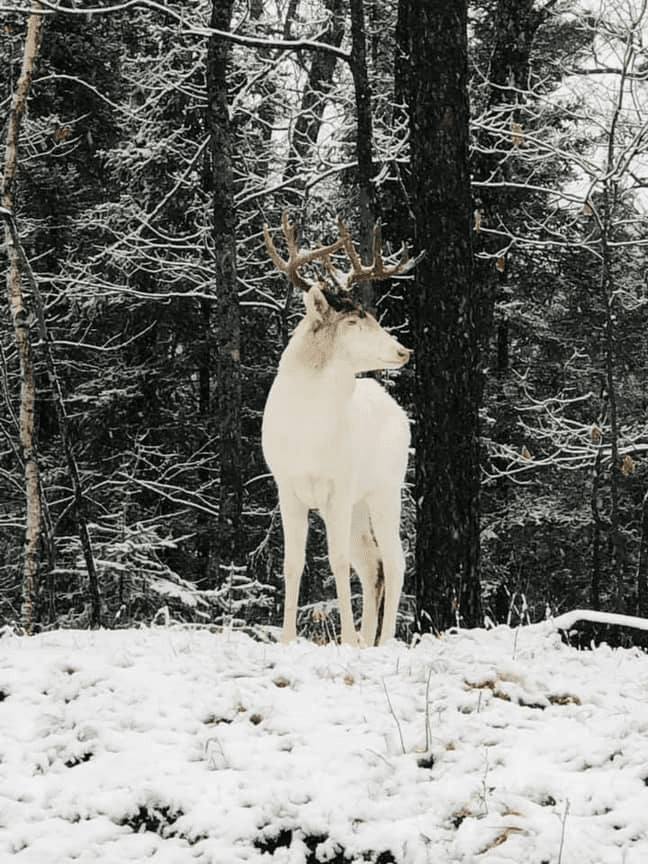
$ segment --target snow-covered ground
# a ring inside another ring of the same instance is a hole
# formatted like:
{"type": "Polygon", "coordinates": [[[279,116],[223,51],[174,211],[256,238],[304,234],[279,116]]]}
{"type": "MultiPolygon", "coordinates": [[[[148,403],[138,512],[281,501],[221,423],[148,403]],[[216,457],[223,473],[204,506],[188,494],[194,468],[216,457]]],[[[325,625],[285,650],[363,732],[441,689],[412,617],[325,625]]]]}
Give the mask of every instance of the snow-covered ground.
{"type": "Polygon", "coordinates": [[[411,649],[402,644],[363,650],[301,642],[290,646],[258,643],[242,634],[167,629],[89,632],[59,631],[28,638],[0,638],[0,863],[153,862],[160,864],[333,861],[384,864],[475,862],[529,864],[646,864],[648,860],[648,657],[637,650],[600,649],[580,653],[563,645],[549,623],[519,630],[465,631],[439,639],[429,637],[411,649]]]}

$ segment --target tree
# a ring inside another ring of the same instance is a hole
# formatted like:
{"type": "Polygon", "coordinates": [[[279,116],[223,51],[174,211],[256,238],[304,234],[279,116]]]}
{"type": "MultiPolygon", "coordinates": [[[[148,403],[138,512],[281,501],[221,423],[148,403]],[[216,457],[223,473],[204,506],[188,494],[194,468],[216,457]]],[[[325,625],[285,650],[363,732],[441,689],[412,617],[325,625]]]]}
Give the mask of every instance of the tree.
{"type": "Polygon", "coordinates": [[[410,314],[416,368],[415,423],[417,529],[416,588],[420,630],[443,630],[452,625],[475,626],[480,620],[479,555],[479,476],[478,431],[479,363],[477,339],[479,300],[474,288],[471,244],[472,210],[468,161],[467,6],[465,1],[450,4],[437,0],[421,5],[410,0],[401,0],[399,31],[407,36],[410,65],[405,90],[408,96],[411,128],[410,198],[416,227],[415,247],[428,253],[416,270],[416,285],[411,292],[410,314]]]}
{"type": "MultiPolygon", "coordinates": [[[[524,189],[502,186],[506,180],[522,181],[519,161],[503,159],[500,148],[493,146],[492,125],[506,131],[515,148],[523,141],[524,122],[529,118],[528,104],[536,104],[530,89],[531,56],[535,35],[557,0],[549,0],[542,6],[535,0],[486,0],[484,5],[486,13],[478,23],[472,62],[478,67],[480,58],[488,68],[481,71],[484,76],[483,85],[475,94],[481,116],[473,126],[474,142],[471,155],[471,168],[476,179],[489,181],[480,186],[475,202],[480,224],[493,225],[501,218],[509,219],[525,197],[524,189]],[[488,59],[479,57],[482,43],[488,52],[488,59]]],[[[474,245],[477,260],[475,278],[481,283],[486,305],[482,316],[481,349],[487,351],[491,337],[494,307],[505,291],[508,274],[506,256],[496,238],[477,230],[474,245]]],[[[508,365],[508,324],[506,316],[497,316],[496,329],[497,356],[496,366],[498,374],[505,375],[508,365]]]]}
{"type": "Polygon", "coordinates": [[[8,296],[20,361],[21,387],[19,428],[24,468],[26,511],[26,533],[23,566],[22,603],[21,616],[24,629],[30,634],[33,620],[33,607],[39,573],[42,519],[41,512],[41,489],[34,428],[35,416],[36,390],[32,344],[23,281],[23,264],[14,228],[15,185],[18,168],[18,147],[20,132],[41,38],[42,8],[40,3],[34,1],[28,22],[21,76],[18,82],[9,118],[4,174],[2,180],[2,210],[6,225],[5,234],[10,262],[7,278],[8,296]]]}
{"type": "MultiPolygon", "coordinates": [[[[501,107],[477,118],[477,163],[497,166],[477,178],[476,186],[495,205],[480,226],[506,267],[506,282],[499,298],[498,314],[509,330],[510,367],[489,382],[486,396],[487,436],[485,528],[489,583],[495,561],[503,582],[525,592],[536,614],[585,603],[634,611],[637,596],[642,597],[642,508],[644,485],[646,354],[644,337],[646,306],[644,295],[645,237],[643,160],[646,152],[645,93],[639,36],[645,21],[645,2],[601,5],[599,16],[577,21],[556,11],[531,32],[539,45],[529,53],[529,39],[524,39],[527,83],[516,77],[510,100],[516,114],[501,107]]],[[[554,4],[547,3],[537,11],[542,15],[554,4]]]]}
{"type": "MultiPolygon", "coordinates": [[[[240,320],[236,266],[236,225],[232,168],[232,139],[229,119],[227,70],[230,47],[226,41],[212,35],[209,41],[207,56],[207,121],[210,137],[210,150],[212,163],[213,233],[216,293],[214,315],[216,377],[215,384],[216,394],[215,405],[220,461],[220,484],[215,573],[216,585],[220,584],[220,566],[229,566],[238,556],[241,532],[242,485],[240,320]]],[[[230,26],[233,0],[213,0],[210,27],[227,32],[230,26]]],[[[203,304],[205,319],[209,317],[208,305],[203,304]]]]}
{"type": "MultiPolygon", "coordinates": [[[[300,110],[295,121],[289,146],[288,157],[284,171],[284,180],[294,179],[303,167],[304,161],[315,146],[321,127],[328,98],[333,86],[333,79],[338,58],[334,52],[314,51],[312,57],[305,86],[302,94],[300,110]]],[[[320,38],[323,43],[340,47],[344,33],[343,0],[325,0],[325,6],[330,15],[326,30],[320,38]]],[[[293,203],[297,203],[299,196],[297,189],[288,194],[293,203]]],[[[286,26],[289,27],[291,21],[287,20],[286,26]]]]}

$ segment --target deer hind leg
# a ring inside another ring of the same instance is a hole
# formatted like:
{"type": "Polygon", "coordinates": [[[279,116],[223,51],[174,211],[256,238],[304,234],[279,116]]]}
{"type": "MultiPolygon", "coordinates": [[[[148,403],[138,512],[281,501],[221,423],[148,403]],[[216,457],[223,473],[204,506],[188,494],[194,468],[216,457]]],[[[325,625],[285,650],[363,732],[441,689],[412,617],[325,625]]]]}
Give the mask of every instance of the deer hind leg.
{"type": "Polygon", "coordinates": [[[386,489],[373,494],[368,500],[371,524],[382,562],[384,578],[384,611],[381,631],[378,643],[380,646],[394,637],[397,613],[403,584],[405,564],[399,532],[400,518],[400,489],[386,489]]]}
{"type": "Polygon", "coordinates": [[[361,634],[361,640],[364,646],[371,647],[375,644],[379,606],[383,596],[384,584],[381,561],[377,544],[373,533],[367,504],[363,501],[354,506],[351,525],[351,563],[361,581],[363,590],[363,604],[361,634]]]}
{"type": "Polygon", "coordinates": [[[279,495],[284,541],[284,569],[285,591],[283,629],[281,640],[285,644],[297,638],[296,623],[298,600],[300,583],[305,561],[305,553],[308,525],[308,508],[301,503],[292,492],[280,490],[279,495]]]}

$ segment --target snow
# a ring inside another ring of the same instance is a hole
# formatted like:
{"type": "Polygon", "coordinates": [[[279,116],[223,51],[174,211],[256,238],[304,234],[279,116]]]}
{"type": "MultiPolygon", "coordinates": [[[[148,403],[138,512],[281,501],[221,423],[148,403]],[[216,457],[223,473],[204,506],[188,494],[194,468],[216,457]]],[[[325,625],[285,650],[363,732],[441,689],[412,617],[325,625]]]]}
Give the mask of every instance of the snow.
{"type": "Polygon", "coordinates": [[[588,609],[577,609],[564,613],[552,619],[554,627],[563,630],[568,631],[579,621],[587,621],[612,625],[616,625],[643,630],[648,630],[648,619],[635,616],[588,609]]]}
{"type": "Polygon", "coordinates": [[[645,864],[648,858],[648,658],[638,650],[599,648],[584,653],[563,645],[550,622],[526,628],[461,631],[438,638],[426,637],[413,648],[400,643],[366,650],[299,642],[288,646],[258,642],[239,632],[214,633],[173,627],[115,631],[56,631],[29,638],[6,635],[0,639],[0,863],[33,864],[152,862],[156,864],[252,864],[345,861],[409,864],[480,862],[491,864],[645,864]]]}

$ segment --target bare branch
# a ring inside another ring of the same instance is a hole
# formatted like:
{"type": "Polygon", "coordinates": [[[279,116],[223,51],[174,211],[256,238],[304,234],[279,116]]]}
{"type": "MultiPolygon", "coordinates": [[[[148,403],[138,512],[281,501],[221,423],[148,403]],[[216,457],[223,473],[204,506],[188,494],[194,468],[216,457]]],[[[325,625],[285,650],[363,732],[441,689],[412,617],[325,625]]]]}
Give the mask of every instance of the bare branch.
{"type": "MultiPolygon", "coordinates": [[[[111,14],[138,7],[160,12],[178,22],[182,26],[184,34],[210,38],[215,36],[245,47],[273,48],[283,51],[297,51],[304,50],[323,51],[333,54],[346,62],[350,60],[349,53],[332,45],[316,41],[324,33],[320,33],[315,39],[287,40],[245,36],[240,34],[202,26],[198,27],[188,26],[184,15],[154,0],[132,0],[107,6],[86,7],[78,8],[63,6],[43,0],[43,15],[59,13],[70,15],[78,15],[111,14]]],[[[21,9],[9,6],[0,6],[0,11],[29,14],[29,10],[21,9]]]]}

